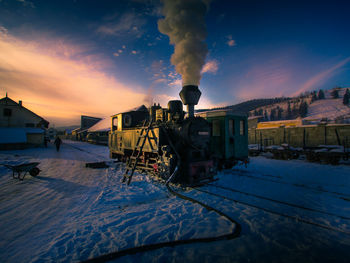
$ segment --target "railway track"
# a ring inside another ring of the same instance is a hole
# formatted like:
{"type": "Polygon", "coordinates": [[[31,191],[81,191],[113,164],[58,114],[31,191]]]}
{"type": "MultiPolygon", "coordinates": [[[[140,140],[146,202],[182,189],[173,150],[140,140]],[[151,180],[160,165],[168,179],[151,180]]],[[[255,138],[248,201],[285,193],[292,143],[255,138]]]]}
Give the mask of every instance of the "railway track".
{"type": "Polygon", "coordinates": [[[303,210],[315,212],[323,214],[337,217],[341,219],[350,220],[350,217],[343,216],[329,212],[303,206],[287,202],[274,199],[255,194],[246,192],[239,190],[223,186],[221,186],[214,184],[210,184],[210,183],[206,185],[208,185],[225,190],[241,194],[248,196],[252,196],[257,198],[273,202],[296,208],[303,209],[303,210]]]}
{"type": "MultiPolygon", "coordinates": [[[[302,188],[315,191],[316,192],[321,192],[330,194],[337,198],[344,200],[349,200],[350,198],[350,194],[331,191],[325,190],[320,187],[313,187],[299,184],[284,182],[285,181],[276,180],[268,178],[265,178],[253,175],[249,172],[243,171],[236,169],[232,170],[235,172],[239,172],[239,174],[231,173],[229,174],[239,176],[265,181],[277,183],[286,185],[290,185],[295,187],[302,188]]],[[[262,175],[265,176],[277,178],[283,178],[279,176],[262,175]]]]}
{"type": "MultiPolygon", "coordinates": [[[[265,212],[283,217],[295,220],[295,221],[311,225],[325,229],[350,235],[350,231],[348,231],[334,227],[327,225],[319,223],[306,219],[301,218],[297,216],[294,216],[274,211],[270,209],[265,207],[261,207],[257,205],[249,203],[245,201],[240,200],[229,197],[216,193],[211,192],[200,188],[190,188],[192,189],[199,192],[205,193],[209,195],[215,196],[225,200],[231,201],[235,203],[242,204],[242,205],[252,207],[256,209],[261,210],[265,212]]],[[[331,214],[334,216],[341,217],[341,216],[336,215],[331,214]]],[[[244,193],[247,195],[250,193],[244,193]]],[[[318,211],[316,212],[320,212],[322,211],[318,211]]],[[[290,205],[292,204],[287,204],[290,205]]]]}
{"type": "Polygon", "coordinates": [[[82,149],[76,146],[74,146],[71,144],[65,143],[64,145],[80,151],[83,152],[87,153],[91,155],[96,156],[99,158],[107,159],[106,158],[106,156],[98,155],[100,154],[93,153],[84,149],[82,149]]]}

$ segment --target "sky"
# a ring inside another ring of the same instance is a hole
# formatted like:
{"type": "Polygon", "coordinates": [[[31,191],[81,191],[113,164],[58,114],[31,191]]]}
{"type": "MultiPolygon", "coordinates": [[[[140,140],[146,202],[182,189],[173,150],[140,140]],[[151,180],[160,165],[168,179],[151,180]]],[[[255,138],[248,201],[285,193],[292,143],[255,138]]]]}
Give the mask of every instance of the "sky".
{"type": "MultiPolygon", "coordinates": [[[[81,115],[104,117],[144,104],[159,103],[166,108],[168,100],[178,99],[182,84],[181,76],[176,71],[170,60],[175,48],[169,41],[169,37],[158,30],[158,20],[164,17],[162,13],[163,2],[156,0],[120,0],[116,1],[68,0],[52,1],[20,0],[0,0],[0,97],[7,95],[16,101],[23,100],[23,105],[49,121],[52,126],[79,124],[81,115]]],[[[295,1],[212,0],[205,16],[207,35],[205,40],[208,50],[199,87],[202,95],[197,108],[209,108],[234,104],[252,99],[285,96],[295,96],[306,91],[332,88],[336,86],[350,87],[350,4],[345,1],[295,1]]]]}

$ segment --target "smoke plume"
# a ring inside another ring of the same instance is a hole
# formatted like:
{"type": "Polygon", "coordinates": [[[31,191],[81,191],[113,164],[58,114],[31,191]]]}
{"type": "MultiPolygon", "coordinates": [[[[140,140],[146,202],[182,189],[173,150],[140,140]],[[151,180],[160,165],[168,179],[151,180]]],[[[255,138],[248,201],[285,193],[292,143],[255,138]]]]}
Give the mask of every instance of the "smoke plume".
{"type": "Polygon", "coordinates": [[[205,63],[205,59],[208,52],[206,43],[204,42],[206,35],[205,15],[208,7],[208,1],[202,0],[163,0],[163,7],[162,12],[165,18],[158,20],[158,28],[160,32],[169,36],[171,42],[175,47],[174,53],[171,58],[171,63],[175,66],[176,70],[182,77],[183,85],[199,85],[201,77],[201,69],[205,63]]]}

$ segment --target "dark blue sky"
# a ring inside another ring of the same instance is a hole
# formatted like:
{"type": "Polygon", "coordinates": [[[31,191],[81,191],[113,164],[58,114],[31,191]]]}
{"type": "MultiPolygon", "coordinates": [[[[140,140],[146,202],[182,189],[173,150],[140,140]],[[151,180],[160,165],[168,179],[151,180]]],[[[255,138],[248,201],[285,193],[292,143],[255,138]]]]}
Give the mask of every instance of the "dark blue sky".
{"type": "MultiPolygon", "coordinates": [[[[337,85],[350,87],[350,36],[349,32],[350,20],[350,5],[345,1],[227,1],[213,0],[206,17],[208,35],[206,41],[209,50],[206,69],[202,76],[200,88],[203,93],[203,106],[231,104],[250,99],[262,97],[291,96],[307,90],[331,88],[337,85]]],[[[113,78],[139,93],[147,94],[157,100],[176,97],[181,88],[179,77],[170,61],[174,48],[169,43],[169,38],[158,31],[157,22],[161,16],[160,1],[122,1],[111,1],[63,0],[59,1],[11,0],[0,0],[0,27],[7,37],[25,43],[34,43],[41,47],[42,52],[89,64],[107,77],[113,78]]],[[[12,89],[0,85],[1,90],[12,89]]]]}

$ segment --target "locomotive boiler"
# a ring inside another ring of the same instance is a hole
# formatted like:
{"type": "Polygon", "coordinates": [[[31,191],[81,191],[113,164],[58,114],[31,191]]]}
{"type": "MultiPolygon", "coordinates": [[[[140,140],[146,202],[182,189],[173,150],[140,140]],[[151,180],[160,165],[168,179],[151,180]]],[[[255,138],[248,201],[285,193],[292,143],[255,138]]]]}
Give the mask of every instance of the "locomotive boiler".
{"type": "Polygon", "coordinates": [[[211,179],[215,173],[215,166],[213,157],[210,150],[211,130],[211,124],[202,117],[195,117],[194,112],[194,106],[198,103],[201,93],[196,85],[185,85],[180,92],[180,97],[182,101],[176,100],[169,101],[168,106],[165,110],[158,105],[151,106],[149,110],[145,107],[141,107],[133,110],[112,116],[112,127],[109,136],[109,141],[110,157],[119,159],[135,169],[155,175],[169,181],[193,185],[211,179]],[[183,109],[183,104],[187,106],[188,113],[186,119],[183,109]]]}

